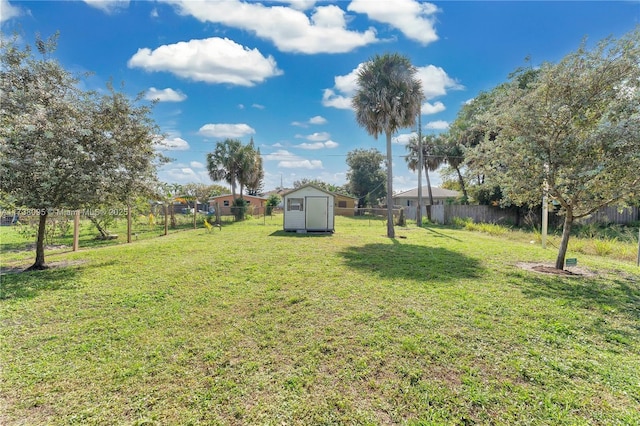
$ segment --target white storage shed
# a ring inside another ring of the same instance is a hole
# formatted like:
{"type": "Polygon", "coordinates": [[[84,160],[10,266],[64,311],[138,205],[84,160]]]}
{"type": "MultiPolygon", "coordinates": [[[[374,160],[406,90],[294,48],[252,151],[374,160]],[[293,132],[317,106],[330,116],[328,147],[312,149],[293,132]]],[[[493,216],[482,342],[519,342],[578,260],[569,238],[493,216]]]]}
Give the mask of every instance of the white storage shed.
{"type": "Polygon", "coordinates": [[[283,199],[284,219],[284,231],[330,232],[334,232],[334,194],[310,183],[299,188],[295,189],[284,195],[283,199]]]}

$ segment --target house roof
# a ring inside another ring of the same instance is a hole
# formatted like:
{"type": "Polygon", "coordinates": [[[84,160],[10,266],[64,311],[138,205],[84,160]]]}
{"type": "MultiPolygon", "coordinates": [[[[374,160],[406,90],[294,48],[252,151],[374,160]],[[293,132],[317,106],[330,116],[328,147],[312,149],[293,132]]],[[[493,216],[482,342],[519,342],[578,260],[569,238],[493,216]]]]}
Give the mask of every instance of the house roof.
{"type": "Polygon", "coordinates": [[[335,197],[337,195],[334,193],[326,190],[320,187],[310,183],[308,183],[292,190],[284,194],[286,196],[301,190],[305,188],[310,187],[335,197]]]}
{"type": "MultiPolygon", "coordinates": [[[[433,198],[455,198],[460,196],[459,191],[449,190],[437,187],[431,187],[432,191],[433,198]]],[[[395,194],[394,194],[393,198],[412,198],[418,199],[418,190],[419,189],[415,188],[410,190],[395,194]]],[[[428,197],[428,188],[423,186],[422,190],[422,194],[423,198],[428,197]]]]}
{"type": "MultiPolygon", "coordinates": [[[[231,194],[223,194],[221,195],[209,198],[208,202],[209,201],[213,201],[217,199],[224,198],[231,196],[233,195],[231,194]]],[[[241,196],[244,198],[246,198],[262,200],[267,200],[267,198],[258,196],[246,195],[241,196]]],[[[239,194],[238,197],[239,199],[239,194]]]]}

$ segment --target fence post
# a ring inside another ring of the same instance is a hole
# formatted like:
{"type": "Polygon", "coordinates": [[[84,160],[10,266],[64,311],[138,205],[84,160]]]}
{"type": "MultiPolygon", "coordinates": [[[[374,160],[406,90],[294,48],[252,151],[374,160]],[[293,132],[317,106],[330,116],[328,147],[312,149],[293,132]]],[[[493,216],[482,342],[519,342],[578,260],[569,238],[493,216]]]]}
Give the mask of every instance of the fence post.
{"type": "Polygon", "coordinates": [[[75,212],[74,219],[74,228],[73,247],[73,251],[78,251],[79,247],[79,228],[80,214],[80,210],[76,210],[75,212]]]}

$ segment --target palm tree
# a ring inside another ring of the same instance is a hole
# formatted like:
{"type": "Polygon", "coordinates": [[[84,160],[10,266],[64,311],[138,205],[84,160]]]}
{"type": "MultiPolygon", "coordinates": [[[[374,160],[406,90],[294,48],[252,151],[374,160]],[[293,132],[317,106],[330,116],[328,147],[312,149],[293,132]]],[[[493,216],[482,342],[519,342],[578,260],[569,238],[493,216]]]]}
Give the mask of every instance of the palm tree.
{"type": "MultiPolygon", "coordinates": [[[[430,181],[429,171],[435,171],[444,163],[444,159],[440,153],[442,142],[441,138],[431,135],[423,136],[422,149],[422,154],[423,162],[422,167],[425,171],[427,182],[429,201],[429,206],[433,206],[433,198],[432,189],[430,181]]],[[[409,152],[405,159],[410,170],[414,171],[418,170],[419,154],[418,142],[417,138],[412,138],[406,147],[409,152]]],[[[427,210],[429,220],[431,220],[431,210],[429,207],[427,210]]]]}
{"type": "Polygon", "coordinates": [[[255,149],[253,138],[249,141],[249,144],[243,147],[239,156],[238,181],[241,187],[241,198],[245,187],[249,191],[251,195],[256,195],[261,185],[264,174],[262,163],[262,159],[260,155],[260,151],[255,149]]]}
{"type": "Polygon", "coordinates": [[[393,221],[392,158],[391,135],[401,128],[412,126],[420,110],[423,93],[420,80],[415,77],[417,71],[407,57],[397,54],[376,55],[369,61],[364,64],[358,74],[357,82],[358,88],[352,100],[352,105],[355,111],[357,123],[377,139],[379,134],[384,133],[386,137],[387,189],[387,236],[391,238],[395,237],[393,221]]]}
{"type": "Polygon", "coordinates": [[[210,178],[214,181],[226,181],[231,187],[233,198],[236,199],[236,182],[238,177],[239,159],[243,147],[241,142],[236,139],[226,139],[225,141],[217,143],[214,152],[207,154],[207,167],[210,178]]]}

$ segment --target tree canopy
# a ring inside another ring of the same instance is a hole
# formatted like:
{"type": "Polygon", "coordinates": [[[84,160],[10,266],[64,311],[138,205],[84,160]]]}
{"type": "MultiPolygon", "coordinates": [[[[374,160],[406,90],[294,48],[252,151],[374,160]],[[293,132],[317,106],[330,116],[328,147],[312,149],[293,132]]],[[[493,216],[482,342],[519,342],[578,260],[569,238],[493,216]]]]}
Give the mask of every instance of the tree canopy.
{"type": "Polygon", "coordinates": [[[39,59],[29,45],[20,50],[15,39],[0,38],[0,89],[1,93],[0,124],[0,191],[8,195],[16,206],[27,207],[40,215],[34,269],[45,268],[43,239],[47,216],[54,209],[66,209],[73,210],[126,198],[150,189],[155,179],[156,164],[162,159],[153,149],[158,133],[157,127],[150,117],[150,108],[116,91],[109,85],[107,94],[101,96],[94,92],[83,91],[79,87],[80,79],[73,76],[50,56],[56,47],[57,35],[47,40],[37,39],[35,44],[39,59]]]}
{"type": "Polygon", "coordinates": [[[556,263],[556,268],[563,269],[571,227],[575,219],[586,216],[607,205],[621,205],[640,191],[640,63],[640,28],[617,40],[607,38],[590,51],[584,42],[577,51],[569,54],[556,64],[544,63],[534,74],[527,70],[517,70],[509,83],[500,87],[489,112],[483,115],[490,127],[498,130],[492,139],[485,134],[484,140],[475,149],[475,157],[491,175],[492,182],[499,185],[507,201],[520,205],[539,202],[546,187],[550,199],[560,206],[560,213],[564,215],[563,236],[556,263]]]}
{"type": "Polygon", "coordinates": [[[382,166],[384,161],[384,155],[375,148],[365,149],[360,148],[349,152],[346,161],[349,168],[347,172],[347,185],[349,192],[358,198],[358,208],[372,205],[385,197],[386,191],[385,183],[387,175],[382,166]]]}
{"type": "Polygon", "coordinates": [[[257,192],[262,186],[262,181],[264,174],[260,152],[254,148],[253,139],[248,145],[243,145],[241,141],[237,139],[228,139],[217,143],[214,151],[207,154],[207,167],[210,178],[214,181],[226,181],[231,187],[233,197],[236,198],[236,185],[240,185],[240,198],[246,186],[250,192],[257,192]]]}

